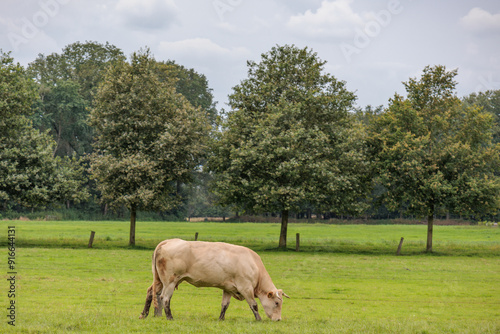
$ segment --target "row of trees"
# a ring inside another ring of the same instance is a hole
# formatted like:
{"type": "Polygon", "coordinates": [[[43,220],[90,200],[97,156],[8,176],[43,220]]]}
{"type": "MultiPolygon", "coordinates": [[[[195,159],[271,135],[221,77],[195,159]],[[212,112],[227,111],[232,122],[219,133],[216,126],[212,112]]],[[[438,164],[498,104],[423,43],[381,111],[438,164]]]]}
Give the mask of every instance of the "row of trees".
{"type": "Polygon", "coordinates": [[[206,77],[172,62],[157,62],[147,49],[134,53],[128,61],[115,46],[87,42],[69,45],[61,55],[40,56],[25,70],[4,53],[0,81],[1,125],[10,135],[1,136],[0,196],[4,209],[17,205],[34,207],[54,203],[73,203],[97,197],[103,205],[127,207],[131,213],[130,245],[135,243],[135,220],[137,210],[171,210],[182,205],[188,210],[207,199],[239,212],[279,212],[282,218],[279,246],[285,247],[290,212],[310,212],[361,215],[383,203],[388,209],[428,217],[427,251],[432,251],[433,216],[441,209],[460,215],[497,215],[500,205],[499,165],[500,161],[499,127],[500,91],[488,91],[459,99],[455,92],[457,70],[447,71],[444,66],[425,67],[421,77],[404,82],[407,96],[394,95],[387,108],[355,109],[355,94],[347,90],[345,83],[324,72],[325,63],[311,49],[292,46],[276,46],[262,56],[260,62],[248,62],[248,77],[235,87],[229,98],[229,110],[218,115],[206,77]],[[43,192],[45,197],[31,194],[43,192]]]}

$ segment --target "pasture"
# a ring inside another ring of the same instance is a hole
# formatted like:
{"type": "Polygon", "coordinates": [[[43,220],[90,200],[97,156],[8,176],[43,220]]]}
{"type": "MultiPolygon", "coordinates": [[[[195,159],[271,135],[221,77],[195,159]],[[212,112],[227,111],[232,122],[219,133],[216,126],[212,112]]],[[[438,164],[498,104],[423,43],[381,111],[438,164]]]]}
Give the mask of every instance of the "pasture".
{"type": "Polygon", "coordinates": [[[137,247],[128,248],[128,222],[79,222],[1,221],[1,247],[7,249],[7,226],[15,226],[16,246],[15,327],[7,325],[8,289],[7,250],[4,256],[2,303],[4,312],[0,333],[136,333],[161,332],[194,333],[498,333],[500,329],[500,233],[497,227],[435,226],[433,255],[424,254],[426,226],[392,226],[289,224],[289,249],[295,249],[295,233],[301,234],[301,251],[276,252],[279,224],[184,223],[137,222],[137,247]],[[193,240],[195,232],[199,232],[199,240],[222,241],[248,246],[260,254],[276,286],[283,289],[291,298],[284,301],[282,322],[275,323],[266,318],[261,306],[262,322],[256,322],[247,304],[233,299],[223,322],[218,321],[222,291],[217,289],[197,289],[186,283],[181,284],[172,299],[173,321],[167,322],[164,317],[139,320],[148,287],[151,283],[151,257],[153,248],[163,239],[177,237],[193,240]],[[400,237],[406,237],[401,256],[394,256],[400,237]],[[93,249],[87,249],[90,230],[96,231],[93,249]]]}

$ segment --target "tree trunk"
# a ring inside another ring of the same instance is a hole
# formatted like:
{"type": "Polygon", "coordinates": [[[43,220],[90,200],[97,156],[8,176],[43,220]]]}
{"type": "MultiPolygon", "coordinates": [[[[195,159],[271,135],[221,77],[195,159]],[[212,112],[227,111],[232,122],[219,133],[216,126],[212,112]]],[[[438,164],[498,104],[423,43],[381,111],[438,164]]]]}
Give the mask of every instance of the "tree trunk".
{"type": "Polygon", "coordinates": [[[130,227],[130,233],[129,246],[135,246],[135,236],[136,218],[136,208],[133,204],[131,207],[130,227]]]}
{"type": "Polygon", "coordinates": [[[55,157],[59,147],[61,139],[61,128],[59,124],[59,127],[54,124],[54,129],[57,135],[56,144],[53,151],[53,157],[55,157]]]}
{"type": "Polygon", "coordinates": [[[433,214],[429,214],[427,220],[428,229],[427,230],[427,243],[426,252],[430,253],[432,252],[432,248],[433,230],[433,226],[434,216],[433,214]]]}
{"type": "Polygon", "coordinates": [[[281,230],[279,242],[279,248],[282,249],[286,249],[287,240],[287,236],[288,216],[288,210],[283,210],[282,213],[281,230]]]}

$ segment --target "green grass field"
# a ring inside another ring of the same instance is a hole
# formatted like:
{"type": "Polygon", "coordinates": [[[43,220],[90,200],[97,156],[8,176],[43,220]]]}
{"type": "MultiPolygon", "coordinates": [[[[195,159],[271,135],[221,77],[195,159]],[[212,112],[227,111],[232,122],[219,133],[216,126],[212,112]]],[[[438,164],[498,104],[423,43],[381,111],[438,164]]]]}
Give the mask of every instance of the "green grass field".
{"type": "Polygon", "coordinates": [[[148,333],[152,332],[177,333],[500,333],[500,231],[495,227],[436,226],[434,243],[435,255],[424,254],[426,226],[307,225],[294,223],[289,226],[289,249],[295,249],[295,233],[301,234],[301,251],[276,252],[279,224],[243,224],[138,222],[136,248],[128,248],[128,222],[39,222],[1,221],[0,247],[5,248],[2,298],[3,320],[0,326],[0,333],[148,333]],[[192,240],[198,231],[200,240],[223,241],[250,246],[260,254],[275,284],[291,297],[284,302],[281,322],[275,323],[266,318],[261,322],[256,322],[247,304],[233,299],[223,323],[218,321],[222,292],[217,289],[197,289],[184,282],[175,293],[172,302],[174,321],[168,322],[163,318],[138,319],[144,305],[146,289],[152,282],[151,265],[152,251],[158,241],[175,236],[192,240]],[[16,327],[8,325],[9,286],[7,240],[8,226],[15,226],[16,236],[16,327]],[[93,249],[86,249],[91,229],[97,232],[93,249]],[[394,256],[400,237],[406,237],[401,256],[394,256]]]}

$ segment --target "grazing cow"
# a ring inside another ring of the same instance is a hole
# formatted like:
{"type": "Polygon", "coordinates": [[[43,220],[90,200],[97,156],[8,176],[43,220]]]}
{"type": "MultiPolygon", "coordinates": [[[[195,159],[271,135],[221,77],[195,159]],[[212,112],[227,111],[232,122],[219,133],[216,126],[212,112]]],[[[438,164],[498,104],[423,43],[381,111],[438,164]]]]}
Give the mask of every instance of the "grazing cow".
{"type": "Polygon", "coordinates": [[[171,239],[159,243],[153,254],[152,266],[153,276],[153,284],[148,288],[145,306],[140,318],[147,318],[152,300],[155,308],[155,316],[161,316],[163,307],[168,320],[173,319],[170,304],[173,293],[180,283],[185,281],[197,287],[215,287],[223,290],[222,307],[219,319],[224,320],[226,311],[229,305],[231,297],[241,301],[245,299],[249,305],[256,319],[261,320],[258,310],[258,306],[255,297],[259,298],[267,316],[274,321],[280,321],[283,296],[289,298],[283,291],[275,287],[260,257],[253,251],[245,247],[224,243],[216,242],[186,241],[179,239],[171,239]]]}

